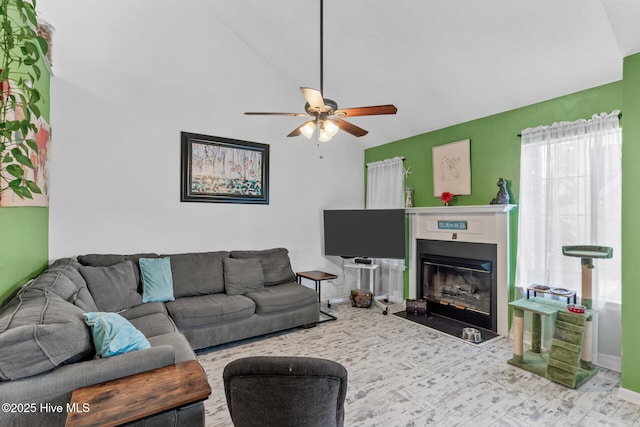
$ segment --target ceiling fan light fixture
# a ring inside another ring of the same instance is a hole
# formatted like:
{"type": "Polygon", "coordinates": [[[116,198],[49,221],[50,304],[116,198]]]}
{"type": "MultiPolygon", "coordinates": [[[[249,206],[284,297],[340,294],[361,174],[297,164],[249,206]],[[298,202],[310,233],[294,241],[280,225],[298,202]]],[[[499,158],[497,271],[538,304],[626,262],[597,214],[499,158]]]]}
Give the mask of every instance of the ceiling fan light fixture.
{"type": "Polygon", "coordinates": [[[309,122],[300,128],[300,133],[301,131],[302,135],[309,139],[311,138],[315,130],[316,126],[316,125],[313,121],[309,121],[309,122]]]}
{"type": "Polygon", "coordinates": [[[319,130],[319,139],[318,137],[319,142],[327,142],[331,140],[333,138],[332,137],[322,126],[319,130]]]}
{"type": "Polygon", "coordinates": [[[328,119],[323,122],[322,129],[331,137],[335,136],[338,132],[339,131],[339,127],[331,120],[328,119]]]}

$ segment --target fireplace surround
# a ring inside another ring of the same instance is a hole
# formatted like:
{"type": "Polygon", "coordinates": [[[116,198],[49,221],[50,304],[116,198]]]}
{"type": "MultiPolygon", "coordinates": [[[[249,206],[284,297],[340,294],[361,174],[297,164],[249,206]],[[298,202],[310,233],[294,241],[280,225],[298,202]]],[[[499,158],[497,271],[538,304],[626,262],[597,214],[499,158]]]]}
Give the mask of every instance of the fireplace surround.
{"type": "Polygon", "coordinates": [[[435,312],[442,311],[459,315],[461,311],[466,312],[461,320],[468,323],[464,316],[479,314],[485,317],[481,327],[494,331],[503,336],[508,336],[508,321],[510,286],[509,213],[516,205],[479,205],[418,208],[408,208],[410,252],[408,256],[409,260],[409,281],[408,298],[412,299],[424,297],[431,301],[428,308],[435,312]],[[448,283],[433,290],[430,298],[428,289],[424,289],[422,282],[425,274],[453,277],[448,283]],[[472,280],[460,279],[460,274],[456,275],[451,267],[470,268],[475,271],[490,268],[490,273],[476,272],[482,286],[472,280]],[[427,261],[433,264],[441,264],[439,273],[425,271],[423,254],[427,253],[437,257],[427,261]],[[488,253],[479,253],[472,251],[464,256],[462,249],[479,247],[489,248],[488,253]],[[487,273],[493,282],[483,295],[478,295],[482,287],[486,287],[487,273]],[[488,308],[484,300],[488,292],[491,299],[488,308]],[[459,258],[458,260],[448,260],[449,265],[440,257],[459,258]],[[435,252],[431,251],[432,246],[442,246],[435,252]],[[465,300],[471,307],[464,306],[465,300]]]}

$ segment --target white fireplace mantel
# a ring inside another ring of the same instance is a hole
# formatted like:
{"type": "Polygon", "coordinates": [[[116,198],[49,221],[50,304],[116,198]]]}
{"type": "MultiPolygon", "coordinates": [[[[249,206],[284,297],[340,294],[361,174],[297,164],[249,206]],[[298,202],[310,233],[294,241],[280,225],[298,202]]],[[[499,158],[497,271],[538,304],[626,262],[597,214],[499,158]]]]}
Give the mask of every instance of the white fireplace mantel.
{"type": "Polygon", "coordinates": [[[508,337],[509,269],[509,212],[517,205],[474,205],[472,206],[446,206],[409,208],[405,210],[409,217],[409,240],[410,244],[409,265],[409,298],[417,298],[418,276],[417,272],[418,264],[416,249],[416,241],[420,239],[485,243],[496,244],[497,254],[497,264],[495,268],[497,279],[497,333],[508,337]]]}
{"type": "Polygon", "coordinates": [[[414,215],[439,215],[466,214],[496,214],[510,212],[517,205],[509,204],[508,205],[502,204],[496,204],[494,205],[481,205],[459,206],[448,206],[426,207],[422,207],[406,208],[405,210],[407,214],[414,215]]]}

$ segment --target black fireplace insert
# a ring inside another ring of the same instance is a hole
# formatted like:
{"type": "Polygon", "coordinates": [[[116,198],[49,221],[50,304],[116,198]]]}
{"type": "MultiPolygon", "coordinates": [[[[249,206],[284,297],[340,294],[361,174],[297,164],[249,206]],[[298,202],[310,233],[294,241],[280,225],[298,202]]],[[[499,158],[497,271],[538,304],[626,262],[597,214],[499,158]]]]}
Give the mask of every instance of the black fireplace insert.
{"type": "Polygon", "coordinates": [[[495,244],[430,240],[419,239],[417,243],[418,270],[418,297],[427,300],[427,312],[437,314],[493,331],[497,331],[496,300],[497,284],[496,272],[497,252],[495,244]]]}

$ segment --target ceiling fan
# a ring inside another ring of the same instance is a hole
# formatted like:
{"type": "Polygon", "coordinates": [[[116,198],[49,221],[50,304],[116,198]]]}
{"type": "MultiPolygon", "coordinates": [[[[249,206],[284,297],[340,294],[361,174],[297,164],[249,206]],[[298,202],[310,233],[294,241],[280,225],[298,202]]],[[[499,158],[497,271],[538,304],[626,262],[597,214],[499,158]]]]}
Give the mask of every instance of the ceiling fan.
{"type": "Polygon", "coordinates": [[[345,117],[396,114],[397,108],[391,104],[340,109],[334,100],[322,97],[324,93],[323,86],[323,4],[324,0],[320,0],[320,90],[304,87],[300,88],[306,101],[305,106],[306,113],[260,112],[245,112],[246,115],[264,115],[309,117],[309,119],[291,132],[287,137],[293,137],[302,135],[310,139],[317,128],[318,130],[318,140],[323,143],[330,140],[336,135],[340,129],[357,137],[365,136],[369,132],[341,118],[345,117]]]}

